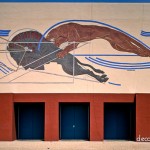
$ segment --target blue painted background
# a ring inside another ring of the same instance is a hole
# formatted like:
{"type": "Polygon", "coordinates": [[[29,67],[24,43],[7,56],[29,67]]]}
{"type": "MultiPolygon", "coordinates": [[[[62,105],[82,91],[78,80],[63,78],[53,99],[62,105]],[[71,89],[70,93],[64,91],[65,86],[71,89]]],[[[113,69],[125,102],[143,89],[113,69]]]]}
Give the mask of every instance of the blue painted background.
{"type": "Polygon", "coordinates": [[[80,3],[94,2],[92,3],[97,2],[102,3],[103,2],[108,3],[112,3],[110,2],[115,3],[150,3],[150,0],[0,0],[0,2],[82,2],[80,3]]]}

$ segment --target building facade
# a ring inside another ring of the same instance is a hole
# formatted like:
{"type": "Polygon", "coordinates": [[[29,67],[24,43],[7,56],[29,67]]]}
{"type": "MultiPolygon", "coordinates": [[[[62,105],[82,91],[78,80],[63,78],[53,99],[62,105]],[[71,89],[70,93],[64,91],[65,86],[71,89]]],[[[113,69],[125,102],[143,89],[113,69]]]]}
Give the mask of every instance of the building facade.
{"type": "Polygon", "coordinates": [[[47,141],[56,141],[66,139],[80,139],[94,141],[101,141],[109,139],[131,140],[135,141],[142,140],[149,140],[147,139],[150,135],[150,100],[149,102],[150,94],[0,94],[0,137],[0,141],[10,141],[18,139],[39,139],[47,141]]]}
{"type": "MultiPolygon", "coordinates": [[[[54,3],[15,3],[20,1],[16,0],[14,4],[12,0],[6,0],[8,3],[0,3],[0,18],[1,22],[0,27],[0,141],[11,141],[16,140],[35,139],[47,141],[70,140],[70,139],[95,141],[112,140],[150,141],[150,81],[149,77],[150,73],[150,39],[149,41],[150,34],[149,30],[150,24],[150,3],[145,3],[150,0],[133,0],[110,0],[110,2],[103,0],[71,0],[70,4],[68,0],[52,0],[54,3]]],[[[30,2],[28,0],[23,1],[30,2]]]]}

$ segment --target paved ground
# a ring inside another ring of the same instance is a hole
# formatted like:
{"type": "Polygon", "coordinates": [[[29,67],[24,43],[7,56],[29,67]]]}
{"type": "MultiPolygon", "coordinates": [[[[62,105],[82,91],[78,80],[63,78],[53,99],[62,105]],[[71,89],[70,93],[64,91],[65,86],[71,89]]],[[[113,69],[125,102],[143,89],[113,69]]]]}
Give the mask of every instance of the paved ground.
{"type": "Polygon", "coordinates": [[[60,141],[56,142],[38,141],[13,141],[11,142],[0,142],[0,150],[150,150],[150,142],[138,142],[116,141],[107,141],[99,142],[81,141],[60,141]]]}

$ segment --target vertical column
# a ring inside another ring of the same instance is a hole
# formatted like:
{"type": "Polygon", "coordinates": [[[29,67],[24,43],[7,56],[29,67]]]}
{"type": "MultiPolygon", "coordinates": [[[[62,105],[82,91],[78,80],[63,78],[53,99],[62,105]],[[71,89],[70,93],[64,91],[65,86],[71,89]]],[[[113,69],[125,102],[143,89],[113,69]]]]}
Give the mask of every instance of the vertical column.
{"type": "Polygon", "coordinates": [[[57,100],[53,99],[53,100],[46,101],[45,106],[45,133],[44,131],[45,135],[45,141],[55,141],[59,140],[59,102],[58,104],[57,100]]]}
{"type": "Polygon", "coordinates": [[[137,94],[136,97],[136,140],[139,141],[150,141],[150,94],[137,94]]]}
{"type": "Polygon", "coordinates": [[[103,140],[103,133],[104,135],[103,131],[104,133],[103,128],[104,128],[103,125],[104,127],[103,123],[104,125],[103,120],[104,120],[103,115],[103,102],[100,100],[95,99],[91,101],[90,106],[90,140],[93,141],[98,141],[103,140]]]}
{"type": "Polygon", "coordinates": [[[12,134],[15,134],[15,131],[12,130],[15,130],[14,125],[14,121],[15,121],[14,117],[13,100],[13,94],[0,94],[0,141],[10,141],[14,140],[15,136],[12,134]]]}

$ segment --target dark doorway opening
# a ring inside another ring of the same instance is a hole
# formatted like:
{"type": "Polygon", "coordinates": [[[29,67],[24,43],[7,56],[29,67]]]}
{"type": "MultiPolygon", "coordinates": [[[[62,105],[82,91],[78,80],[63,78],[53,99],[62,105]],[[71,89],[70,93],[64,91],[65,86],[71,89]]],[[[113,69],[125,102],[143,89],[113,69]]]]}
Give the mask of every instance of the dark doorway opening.
{"type": "Polygon", "coordinates": [[[133,103],[104,103],[104,139],[117,140],[134,140],[135,136],[135,104],[133,103]]]}
{"type": "Polygon", "coordinates": [[[24,139],[33,140],[44,140],[44,110],[45,108],[44,103],[15,103],[15,115],[16,131],[16,135],[17,139],[26,140],[24,139]]]}
{"type": "Polygon", "coordinates": [[[60,139],[67,139],[88,140],[89,138],[89,103],[60,103],[60,139]]]}

